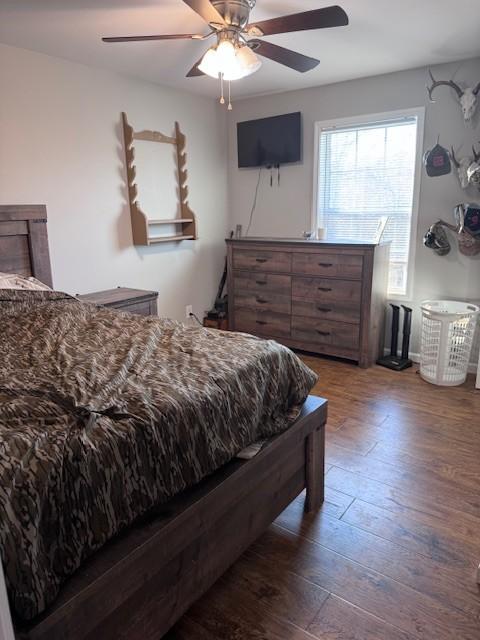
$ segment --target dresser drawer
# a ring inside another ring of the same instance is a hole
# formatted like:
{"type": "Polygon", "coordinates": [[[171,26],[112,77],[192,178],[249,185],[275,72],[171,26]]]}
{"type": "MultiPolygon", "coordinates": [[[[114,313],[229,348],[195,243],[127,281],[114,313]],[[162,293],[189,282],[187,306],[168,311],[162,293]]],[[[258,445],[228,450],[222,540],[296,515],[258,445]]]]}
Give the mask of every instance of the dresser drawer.
{"type": "Polygon", "coordinates": [[[261,271],[266,271],[291,272],[291,254],[286,252],[280,252],[257,250],[251,250],[235,249],[233,252],[233,265],[234,269],[261,271]]]}
{"type": "Polygon", "coordinates": [[[333,302],[340,301],[348,301],[352,303],[360,304],[361,296],[361,282],[344,280],[316,278],[311,278],[293,277],[292,282],[292,296],[295,298],[301,298],[306,300],[315,301],[333,302]]]}
{"type": "Polygon", "coordinates": [[[292,314],[296,316],[301,316],[315,318],[323,320],[356,323],[360,323],[360,306],[359,302],[352,301],[348,300],[344,301],[336,301],[331,303],[327,302],[302,300],[292,299],[292,314]]]}
{"type": "Polygon", "coordinates": [[[139,302],[128,304],[118,304],[113,307],[117,310],[134,314],[148,316],[153,315],[157,315],[155,311],[152,310],[152,304],[148,300],[143,302],[139,302]]]}
{"type": "Polygon", "coordinates": [[[286,314],[282,314],[263,311],[258,311],[246,308],[237,308],[235,311],[235,330],[242,332],[275,337],[290,337],[290,332],[291,316],[286,314]]]}
{"type": "Polygon", "coordinates": [[[248,292],[276,294],[280,295],[291,296],[291,276],[287,275],[260,273],[251,273],[239,271],[234,271],[234,286],[235,292],[248,292]]]}
{"type": "Polygon", "coordinates": [[[291,314],[291,296],[272,294],[267,291],[263,291],[258,293],[254,292],[250,292],[236,291],[234,299],[234,304],[235,308],[245,308],[245,307],[278,313],[291,314]]]}
{"type": "Polygon", "coordinates": [[[328,345],[345,349],[357,349],[359,346],[359,325],[340,322],[334,322],[305,317],[292,317],[292,323],[291,334],[292,338],[303,342],[328,345]]]}
{"type": "Polygon", "coordinates": [[[318,253],[294,253],[292,259],[292,271],[295,273],[320,276],[361,279],[363,266],[363,257],[359,255],[332,254],[320,252],[318,253]]]}

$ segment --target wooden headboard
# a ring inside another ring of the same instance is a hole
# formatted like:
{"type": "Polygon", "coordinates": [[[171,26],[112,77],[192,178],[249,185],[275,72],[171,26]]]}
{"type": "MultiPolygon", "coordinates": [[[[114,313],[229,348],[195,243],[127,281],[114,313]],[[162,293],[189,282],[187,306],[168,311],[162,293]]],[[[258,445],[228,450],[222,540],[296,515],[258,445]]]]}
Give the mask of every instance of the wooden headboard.
{"type": "Polygon", "coordinates": [[[17,273],[26,276],[33,276],[48,286],[53,287],[49,251],[47,229],[47,214],[45,205],[0,205],[0,272],[17,273]]]}

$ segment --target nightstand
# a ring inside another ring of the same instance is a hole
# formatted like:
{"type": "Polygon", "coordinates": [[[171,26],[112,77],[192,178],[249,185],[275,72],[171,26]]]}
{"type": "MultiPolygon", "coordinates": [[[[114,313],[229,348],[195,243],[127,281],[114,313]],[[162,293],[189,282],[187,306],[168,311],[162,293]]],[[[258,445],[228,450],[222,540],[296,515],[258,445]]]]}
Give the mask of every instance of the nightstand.
{"type": "Polygon", "coordinates": [[[96,292],[76,296],[82,301],[123,311],[146,316],[154,316],[158,315],[157,304],[158,292],[119,287],[114,289],[96,292]]]}

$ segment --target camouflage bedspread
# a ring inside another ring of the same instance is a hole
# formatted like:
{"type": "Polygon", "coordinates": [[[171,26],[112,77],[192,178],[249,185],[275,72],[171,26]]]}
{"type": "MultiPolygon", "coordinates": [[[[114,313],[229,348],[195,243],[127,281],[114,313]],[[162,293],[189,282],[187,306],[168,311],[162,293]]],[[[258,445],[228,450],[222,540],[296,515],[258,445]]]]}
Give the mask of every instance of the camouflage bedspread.
{"type": "Polygon", "coordinates": [[[95,550],[142,515],[219,468],[252,442],[282,431],[294,420],[316,377],[292,352],[272,341],[259,340],[251,336],[190,327],[169,320],[136,316],[83,304],[65,294],[50,292],[0,290],[0,545],[12,609],[17,617],[28,621],[44,610],[55,598],[63,581],[95,550]]]}

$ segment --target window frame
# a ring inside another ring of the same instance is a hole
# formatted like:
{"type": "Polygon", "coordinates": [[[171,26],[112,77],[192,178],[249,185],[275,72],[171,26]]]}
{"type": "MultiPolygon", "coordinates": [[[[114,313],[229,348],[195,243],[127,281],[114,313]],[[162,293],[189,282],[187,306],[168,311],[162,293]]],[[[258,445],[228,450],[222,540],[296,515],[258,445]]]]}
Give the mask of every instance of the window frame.
{"type": "Polygon", "coordinates": [[[409,255],[407,265],[407,278],[405,294],[388,293],[389,299],[412,301],[414,278],[414,267],[416,255],[417,231],[420,201],[420,195],[422,174],[425,119],[425,106],[412,108],[338,118],[314,122],[313,193],[311,219],[311,228],[315,230],[322,225],[318,215],[320,135],[323,131],[348,127],[359,127],[407,117],[416,117],[417,121],[415,166],[414,171],[414,182],[412,204],[412,211],[409,244],[409,255]]]}

